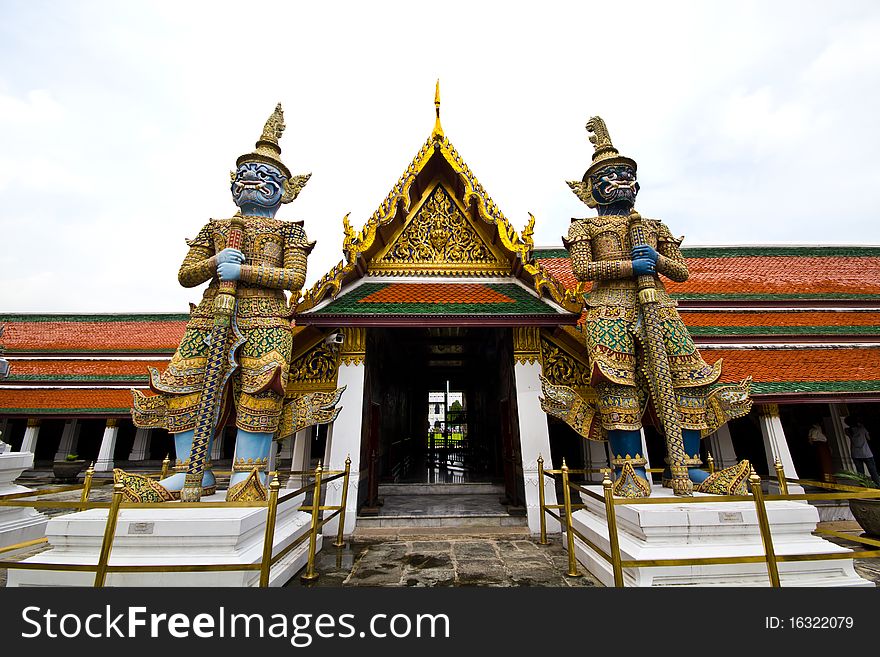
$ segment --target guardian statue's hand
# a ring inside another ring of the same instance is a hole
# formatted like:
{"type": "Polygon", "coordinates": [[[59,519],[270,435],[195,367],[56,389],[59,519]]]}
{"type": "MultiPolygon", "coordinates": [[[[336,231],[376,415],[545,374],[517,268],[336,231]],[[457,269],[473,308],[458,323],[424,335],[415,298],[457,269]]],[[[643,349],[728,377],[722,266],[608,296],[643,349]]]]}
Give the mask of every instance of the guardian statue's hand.
{"type": "Polygon", "coordinates": [[[219,277],[221,281],[235,281],[239,280],[241,272],[241,265],[230,262],[219,264],[217,269],[219,277]]]}
{"type": "Polygon", "coordinates": [[[644,257],[640,257],[632,260],[633,273],[635,276],[654,275],[656,267],[654,262],[648,258],[644,257]]]}
{"type": "Polygon", "coordinates": [[[245,260],[245,256],[240,250],[232,248],[224,248],[217,256],[218,264],[232,263],[237,265],[243,264],[245,260]]]}
{"type": "Polygon", "coordinates": [[[656,265],[659,255],[655,249],[648,245],[644,244],[634,246],[630,257],[634,260],[641,258],[646,258],[656,265]]]}

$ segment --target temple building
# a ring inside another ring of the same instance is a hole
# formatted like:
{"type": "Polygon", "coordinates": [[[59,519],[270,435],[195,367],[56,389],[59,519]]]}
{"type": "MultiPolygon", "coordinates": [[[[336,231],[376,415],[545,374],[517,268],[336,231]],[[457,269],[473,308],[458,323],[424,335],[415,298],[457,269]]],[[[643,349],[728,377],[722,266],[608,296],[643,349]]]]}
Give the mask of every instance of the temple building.
{"type": "MultiPolygon", "coordinates": [[[[566,249],[533,245],[534,216],[520,232],[509,222],[442,131],[439,118],[431,134],[376,212],[357,231],[343,219],[342,260],[304,293],[294,309],[294,351],[289,392],[345,389],[338,418],[330,425],[308,429],[281,443],[275,465],[299,470],[320,459],[336,468],[350,455],[353,475],[346,526],[376,511],[382,483],[491,482],[502,487],[509,512],[526,514],[530,528],[537,529],[537,458],[543,456],[546,466],[607,467],[605,444],[586,441],[541,410],[539,376],[586,391],[590,374],[581,324],[581,297],[590,287],[575,281],[566,249]]],[[[724,358],[723,382],[752,378],[753,411],[703,440],[703,459],[710,452],[720,468],[747,457],[764,476],[779,458],[789,476],[821,479],[853,466],[843,419],[858,410],[871,434],[880,437],[880,247],[806,246],[682,247],[690,272],[689,281],[665,282],[706,361],[724,358]],[[831,451],[830,467],[807,437],[812,424],[819,422],[831,451]]],[[[38,467],[74,452],[101,471],[159,461],[174,450],[165,431],[136,429],[130,420],[131,388],[148,389],[147,366],[164,367],[183,335],[188,314],[93,315],[5,314],[0,342],[12,370],[0,383],[0,430],[14,448],[34,452],[38,467]]],[[[644,440],[651,465],[662,465],[663,442],[647,427],[644,440]]],[[[214,442],[213,461],[231,458],[231,441],[214,442]]]]}

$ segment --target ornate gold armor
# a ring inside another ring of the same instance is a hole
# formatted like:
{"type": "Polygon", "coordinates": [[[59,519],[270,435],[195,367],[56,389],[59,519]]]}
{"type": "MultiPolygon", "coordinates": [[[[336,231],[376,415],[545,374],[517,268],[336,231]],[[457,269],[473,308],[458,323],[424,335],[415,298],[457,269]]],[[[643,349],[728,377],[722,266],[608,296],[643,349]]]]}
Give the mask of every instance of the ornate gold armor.
{"type": "MultiPolygon", "coordinates": [[[[246,340],[238,355],[240,367],[232,378],[232,398],[238,428],[254,432],[273,432],[277,430],[289,373],[292,345],[289,304],[283,290],[291,290],[297,298],[305,280],[307,257],[314,245],[307,241],[302,222],[290,222],[264,217],[245,216],[242,250],[246,257],[236,292],[235,325],[246,340]]],[[[161,427],[175,433],[194,428],[199,397],[203,384],[208,346],[206,342],[214,322],[214,299],[218,292],[217,255],[226,247],[230,224],[230,219],[210,220],[194,239],[187,241],[190,247],[178,274],[179,282],[185,287],[193,287],[211,279],[200,303],[193,310],[184,336],[167,369],[162,374],[150,367],[150,387],[158,396],[135,395],[134,418],[138,426],[161,427]]],[[[225,392],[224,403],[228,406],[229,391],[225,392]]]]}
{"type": "MultiPolygon", "coordinates": [[[[606,215],[583,219],[573,219],[565,243],[571,255],[573,272],[578,280],[594,282],[586,304],[586,341],[589,353],[592,385],[596,390],[603,428],[632,430],[641,428],[641,419],[648,405],[648,386],[642,363],[643,328],[639,316],[638,292],[630,255],[632,247],[627,216],[606,215]]],[[[670,298],[660,277],[655,275],[655,286],[665,342],[683,428],[708,430],[713,423],[707,417],[706,398],[709,393],[706,387],[716,382],[721,375],[721,360],[710,366],[702,359],[676,309],[677,303],[670,298]]],[[[646,243],[658,251],[657,272],[675,281],[685,281],[689,271],[679,249],[681,240],[674,237],[660,220],[644,219],[646,243]]]]}

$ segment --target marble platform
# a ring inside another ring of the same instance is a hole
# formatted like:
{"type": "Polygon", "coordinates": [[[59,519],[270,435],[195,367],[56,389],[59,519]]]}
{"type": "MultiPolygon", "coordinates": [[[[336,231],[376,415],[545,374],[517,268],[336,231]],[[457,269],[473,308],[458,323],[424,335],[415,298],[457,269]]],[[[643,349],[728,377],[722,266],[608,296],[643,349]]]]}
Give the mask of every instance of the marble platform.
{"type": "MultiPolygon", "coordinates": [[[[261,560],[267,510],[263,508],[230,508],[172,509],[172,502],[167,509],[120,509],[110,561],[111,565],[252,564],[261,560]]],[[[45,529],[51,548],[25,560],[31,563],[96,564],[102,543],[107,514],[107,509],[93,509],[52,518],[45,529]]],[[[259,571],[203,572],[144,572],[108,573],[106,586],[220,586],[243,587],[258,586],[259,571]]],[[[310,529],[310,514],[298,510],[305,500],[303,495],[278,506],[273,553],[282,550],[310,529]]],[[[11,569],[6,586],[93,586],[95,572],[76,572],[11,569]]],[[[269,586],[283,586],[307,563],[308,538],[272,567],[269,586]]],[[[220,491],[215,495],[203,498],[205,502],[223,501],[226,491],[220,491]]],[[[322,535],[317,537],[317,549],[322,547],[322,535]]]]}
{"type": "MultiPolygon", "coordinates": [[[[764,555],[758,526],[755,506],[750,502],[688,503],[684,497],[679,504],[616,506],[616,513],[622,560],[647,560],[764,555]]],[[[769,586],[766,563],[628,568],[624,569],[624,586],[769,586]]],[[[814,506],[802,502],[774,501],[766,504],[776,556],[813,553],[838,553],[851,551],[812,534],[819,520],[819,513],[814,506]]],[[[873,582],[863,579],[856,574],[851,558],[836,560],[778,563],[781,586],[875,586],[873,582]]],[[[611,553],[604,503],[582,494],[586,508],[572,513],[573,526],[600,548],[611,553]]],[[[578,561],[605,586],[614,586],[612,565],[575,536],[575,549],[578,561]]],[[[654,485],[651,497],[672,497],[671,490],[654,485]]],[[[587,486],[591,490],[602,496],[602,486],[587,486]]]]}
{"type": "MultiPolygon", "coordinates": [[[[49,520],[47,516],[31,508],[21,507],[0,507],[0,547],[5,547],[19,543],[42,538],[49,520]]],[[[24,470],[33,467],[33,452],[5,452],[0,454],[0,496],[28,492],[32,489],[15,484],[15,480],[19,478],[24,470]]],[[[4,552],[4,557],[10,554],[4,552]]]]}

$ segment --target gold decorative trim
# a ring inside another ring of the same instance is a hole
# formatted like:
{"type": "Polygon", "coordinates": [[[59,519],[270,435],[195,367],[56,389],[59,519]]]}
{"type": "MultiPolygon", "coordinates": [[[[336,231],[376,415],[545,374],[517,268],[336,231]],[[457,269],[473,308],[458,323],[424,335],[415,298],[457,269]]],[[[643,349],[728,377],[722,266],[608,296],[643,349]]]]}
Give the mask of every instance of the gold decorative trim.
{"type": "Polygon", "coordinates": [[[27,420],[27,424],[26,426],[30,428],[39,427],[40,425],[40,419],[38,418],[28,418],[27,420]]]}
{"type": "Polygon", "coordinates": [[[627,461],[623,463],[619,476],[612,486],[612,491],[614,496],[626,498],[640,498],[649,497],[651,493],[651,488],[647,480],[639,476],[635,471],[633,463],[627,461]]]}
{"type": "Polygon", "coordinates": [[[431,273],[448,274],[462,273],[473,274],[510,275],[509,255],[491,244],[491,237],[483,234],[468,218],[465,210],[443,183],[436,178],[426,188],[421,199],[389,239],[387,244],[372,257],[368,268],[370,273],[401,273],[407,275],[431,273]]]}
{"type": "Polygon", "coordinates": [[[541,354],[540,337],[540,330],[535,327],[513,327],[513,339],[514,359],[516,363],[525,364],[539,362],[541,354]]]}
{"type": "Polygon", "coordinates": [[[748,480],[751,467],[748,460],[744,460],[735,465],[709,475],[696,489],[699,492],[724,495],[748,495],[748,480]]]}
{"type": "Polygon", "coordinates": [[[775,417],[779,416],[779,408],[778,404],[774,403],[759,404],[759,414],[763,417],[775,417]]]}
{"type": "Polygon", "coordinates": [[[304,391],[329,390],[335,391],[340,357],[339,350],[335,345],[327,344],[324,339],[319,339],[314,346],[293,361],[290,367],[290,377],[286,391],[288,396],[293,396],[304,391]]]}
{"type": "Polygon", "coordinates": [[[347,327],[343,329],[344,341],[341,346],[340,355],[341,363],[348,365],[359,365],[363,363],[365,359],[366,347],[366,329],[362,327],[347,327]]]}
{"type": "Polygon", "coordinates": [[[617,455],[616,457],[611,459],[611,465],[615,467],[621,467],[626,463],[630,464],[635,468],[647,466],[647,459],[638,453],[634,457],[627,453],[626,456],[617,455]]]}
{"type": "Polygon", "coordinates": [[[553,384],[570,386],[579,389],[588,389],[590,384],[590,368],[588,364],[572,353],[563,345],[549,337],[546,333],[541,333],[541,354],[543,375],[553,384]]]}
{"type": "Polygon", "coordinates": [[[268,458],[260,458],[256,459],[252,458],[237,458],[233,464],[233,472],[248,472],[252,470],[257,470],[262,471],[266,469],[268,465],[268,458]]]}
{"type": "Polygon", "coordinates": [[[123,487],[123,496],[126,501],[137,503],[154,503],[180,500],[180,491],[170,491],[157,482],[147,477],[127,472],[121,469],[115,468],[113,472],[114,483],[121,483],[123,487]]]}
{"type": "Polygon", "coordinates": [[[247,502],[266,501],[268,496],[266,487],[260,480],[257,469],[255,467],[245,479],[229,487],[226,497],[226,501],[231,502],[247,502]]]}
{"type": "Polygon", "coordinates": [[[105,427],[108,428],[115,428],[119,426],[119,422],[118,419],[114,418],[109,418],[106,420],[105,427]]]}

